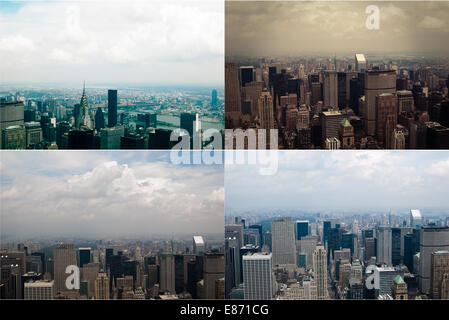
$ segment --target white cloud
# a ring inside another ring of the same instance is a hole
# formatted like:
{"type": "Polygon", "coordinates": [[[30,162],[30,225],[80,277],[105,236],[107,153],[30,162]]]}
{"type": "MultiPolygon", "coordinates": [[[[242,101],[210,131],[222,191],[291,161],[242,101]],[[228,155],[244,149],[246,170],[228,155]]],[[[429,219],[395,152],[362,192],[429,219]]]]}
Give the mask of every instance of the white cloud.
{"type": "MultiPolygon", "coordinates": [[[[64,156],[61,152],[53,154],[54,162],[59,161],[60,166],[55,166],[53,170],[37,171],[28,165],[32,156],[30,152],[20,154],[24,161],[21,166],[13,163],[14,156],[6,156],[1,163],[6,173],[11,165],[12,170],[8,175],[13,178],[12,184],[3,184],[0,199],[2,203],[2,228],[4,232],[26,235],[44,233],[53,235],[64,232],[75,234],[89,233],[95,235],[158,233],[218,233],[222,231],[224,208],[223,167],[177,166],[163,161],[131,163],[119,163],[114,157],[121,158],[120,152],[112,156],[94,152],[107,160],[99,163],[89,169],[74,170],[65,162],[65,171],[79,171],[79,174],[68,173],[62,170],[64,156]],[[20,166],[23,174],[18,173],[20,166]]],[[[39,163],[45,159],[44,152],[34,154],[33,160],[39,163]]],[[[77,158],[76,154],[72,154],[72,158],[77,158]]]]}
{"type": "Polygon", "coordinates": [[[214,85],[223,83],[224,18],[222,1],[144,1],[135,0],[131,1],[98,1],[24,2],[24,6],[14,13],[0,12],[0,29],[5,36],[0,37],[0,56],[11,63],[0,67],[0,73],[4,74],[2,81],[7,83],[16,82],[79,81],[78,78],[93,82],[109,81],[124,82],[204,84],[214,85]],[[197,72],[192,73],[190,64],[195,64],[197,72]],[[210,65],[217,65],[212,71],[210,65]]]}

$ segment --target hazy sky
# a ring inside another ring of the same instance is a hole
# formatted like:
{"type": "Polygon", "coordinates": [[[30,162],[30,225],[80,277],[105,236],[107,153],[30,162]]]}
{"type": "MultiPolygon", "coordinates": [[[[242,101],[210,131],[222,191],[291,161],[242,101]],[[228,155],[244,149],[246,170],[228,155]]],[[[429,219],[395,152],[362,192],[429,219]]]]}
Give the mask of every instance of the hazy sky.
{"type": "Polygon", "coordinates": [[[223,85],[224,45],[224,3],[220,0],[132,0],[120,1],[116,0],[6,1],[0,1],[0,83],[7,84],[15,82],[79,82],[84,80],[88,83],[100,82],[117,83],[143,83],[157,85],[173,84],[178,85],[223,85]]]}
{"type": "Polygon", "coordinates": [[[144,234],[192,234],[219,233],[223,232],[224,203],[223,166],[199,165],[171,165],[168,151],[141,152],[137,151],[119,152],[93,151],[89,152],[75,151],[60,152],[42,151],[14,152],[2,151],[0,159],[0,223],[1,234],[25,237],[37,235],[121,235],[130,236],[144,234]]]}
{"type": "Polygon", "coordinates": [[[228,1],[225,8],[226,56],[241,55],[255,56],[280,55],[292,55],[312,53],[352,53],[361,52],[365,53],[406,52],[435,52],[443,54],[449,54],[449,2],[385,2],[373,1],[339,2],[326,1],[320,2],[284,1],[240,2],[228,1]],[[366,6],[376,4],[380,10],[380,30],[368,30],[365,25],[368,15],[365,11],[366,6]]]}
{"type": "Polygon", "coordinates": [[[254,165],[225,165],[225,176],[226,195],[225,204],[226,210],[258,210],[263,209],[274,210],[279,209],[304,210],[355,209],[353,208],[378,209],[403,208],[446,207],[445,213],[449,214],[448,192],[449,188],[449,151],[403,151],[399,152],[383,151],[340,151],[336,152],[322,151],[295,151],[279,151],[279,165],[277,175],[258,175],[258,167],[254,165]]]}

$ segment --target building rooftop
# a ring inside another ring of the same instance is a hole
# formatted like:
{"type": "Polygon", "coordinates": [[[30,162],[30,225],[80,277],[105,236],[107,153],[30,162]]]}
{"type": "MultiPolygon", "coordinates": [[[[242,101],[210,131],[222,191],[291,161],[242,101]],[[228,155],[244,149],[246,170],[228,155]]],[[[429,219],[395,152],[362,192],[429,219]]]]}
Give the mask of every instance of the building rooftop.
{"type": "Polygon", "coordinates": [[[437,250],[439,251],[435,251],[434,254],[449,254],[449,251],[447,250],[437,250]]]}
{"type": "Polygon", "coordinates": [[[194,236],[193,238],[194,242],[198,245],[199,244],[204,244],[204,240],[202,236],[194,236]]]}
{"type": "Polygon", "coordinates": [[[11,125],[13,126],[9,126],[4,130],[8,130],[19,129],[23,128],[23,126],[19,125],[11,125]]]}
{"type": "Polygon", "coordinates": [[[355,56],[357,60],[359,63],[364,62],[366,62],[366,58],[365,58],[364,54],[356,54],[355,56]]]}
{"type": "Polygon", "coordinates": [[[25,287],[49,287],[53,286],[54,281],[52,280],[36,280],[34,281],[32,280],[25,283],[25,287]]]}
{"type": "Polygon", "coordinates": [[[346,118],[342,120],[341,124],[343,127],[347,127],[351,126],[351,125],[347,118],[346,118]]]}
{"type": "Polygon", "coordinates": [[[403,279],[400,275],[396,275],[398,276],[394,277],[393,281],[398,284],[405,283],[403,279]]]}
{"type": "Polygon", "coordinates": [[[246,260],[267,260],[271,259],[272,255],[271,253],[261,252],[257,252],[255,253],[251,253],[244,255],[243,254],[243,259],[246,260]]]}

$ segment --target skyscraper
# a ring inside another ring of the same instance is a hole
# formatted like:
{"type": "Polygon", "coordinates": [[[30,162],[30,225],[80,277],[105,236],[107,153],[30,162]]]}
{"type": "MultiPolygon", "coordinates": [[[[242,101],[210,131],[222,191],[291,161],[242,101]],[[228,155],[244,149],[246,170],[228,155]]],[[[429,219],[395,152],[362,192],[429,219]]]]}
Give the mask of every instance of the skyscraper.
{"type": "Polygon", "coordinates": [[[267,299],[268,300],[273,298],[274,287],[272,271],[272,254],[262,253],[254,253],[252,254],[243,255],[243,272],[244,294],[244,299],[249,300],[267,299]]]}
{"type": "Polygon", "coordinates": [[[393,228],[391,229],[392,237],[392,265],[395,266],[399,265],[402,261],[401,248],[401,238],[402,240],[401,228],[393,228]]]}
{"type": "Polygon", "coordinates": [[[367,62],[365,57],[364,54],[356,54],[355,57],[355,68],[357,72],[365,72],[367,69],[367,62]]]}
{"type": "Polygon", "coordinates": [[[91,262],[91,248],[80,248],[78,249],[79,255],[79,267],[83,267],[86,263],[87,264],[91,262]]]}
{"type": "Polygon", "coordinates": [[[379,143],[387,149],[391,149],[391,141],[393,132],[395,127],[397,123],[397,114],[398,116],[397,103],[398,103],[396,95],[391,93],[382,93],[375,97],[376,119],[376,136],[379,143]]]}
{"type": "Polygon", "coordinates": [[[260,128],[268,130],[274,128],[274,118],[272,104],[273,106],[273,100],[271,94],[267,91],[263,91],[260,96],[258,101],[259,109],[260,128]]]}
{"type": "MultiPolygon", "coordinates": [[[[376,132],[376,97],[381,94],[391,94],[395,93],[396,89],[396,74],[394,70],[383,71],[375,70],[370,70],[365,73],[365,95],[366,107],[361,110],[361,115],[365,118],[366,124],[365,122],[366,133],[371,136],[374,136],[376,132]]],[[[397,100],[396,103],[397,106],[397,100]]]]}
{"type": "Polygon", "coordinates": [[[97,132],[100,132],[101,129],[105,127],[104,120],[104,115],[102,109],[99,107],[98,107],[95,114],[95,130],[96,128],[97,132]]]}
{"type": "Polygon", "coordinates": [[[431,265],[431,254],[437,251],[449,250],[449,227],[445,226],[444,227],[438,226],[424,226],[420,231],[420,245],[419,268],[419,287],[422,292],[426,294],[430,294],[431,265]]]}
{"type": "Polygon", "coordinates": [[[173,254],[160,254],[160,290],[169,292],[173,295],[175,292],[175,267],[174,258],[173,254]]]}
{"type": "Polygon", "coordinates": [[[239,75],[240,87],[245,87],[246,83],[248,83],[254,81],[254,67],[252,66],[241,66],[239,69],[239,75]]]}
{"type": "Polygon", "coordinates": [[[344,118],[344,115],[340,111],[332,110],[330,111],[325,111],[320,113],[320,119],[322,130],[322,145],[324,146],[327,138],[335,138],[339,137],[339,131],[340,125],[344,118]]]}
{"type": "Polygon", "coordinates": [[[117,90],[113,90],[109,89],[108,92],[108,127],[113,127],[117,125],[117,90]]]}
{"type": "Polygon", "coordinates": [[[212,90],[211,100],[211,104],[212,106],[216,106],[218,105],[218,101],[217,90],[215,89],[212,90]]]}
{"type": "Polygon", "coordinates": [[[431,254],[431,263],[430,286],[430,295],[432,299],[448,299],[449,297],[448,295],[449,291],[444,288],[445,275],[449,275],[449,250],[439,250],[431,254]]]}
{"type": "Polygon", "coordinates": [[[204,253],[206,249],[204,238],[201,236],[194,236],[193,239],[193,250],[196,255],[199,255],[204,253]]]}
{"type": "Polygon", "coordinates": [[[314,253],[313,258],[313,266],[314,280],[317,287],[317,299],[328,299],[328,291],[327,287],[328,283],[327,270],[327,254],[324,246],[317,246],[314,253]]]}
{"type": "Polygon", "coordinates": [[[233,63],[226,63],[225,66],[225,111],[227,127],[238,127],[241,113],[241,102],[239,82],[239,78],[237,66],[233,63]]]}
{"type": "Polygon", "coordinates": [[[35,280],[37,281],[30,280],[24,284],[24,300],[53,300],[54,296],[54,280],[35,280]]]}
{"type": "Polygon", "coordinates": [[[89,109],[88,102],[85,90],[85,82],[83,85],[83,89],[82,96],[80,100],[80,103],[78,107],[75,111],[75,127],[76,129],[80,129],[82,127],[86,127],[90,129],[92,129],[93,128],[91,119],[89,113],[89,109]]]}
{"type": "Polygon", "coordinates": [[[55,291],[55,295],[65,290],[69,290],[66,287],[66,279],[69,275],[65,273],[67,267],[71,265],[77,266],[76,250],[73,244],[59,244],[54,250],[54,269],[55,291]]]}
{"type": "Polygon", "coordinates": [[[180,128],[186,130],[189,134],[190,138],[192,140],[194,131],[196,119],[196,114],[186,113],[181,113],[180,118],[180,128]]]}
{"type": "Polygon", "coordinates": [[[325,71],[324,76],[323,94],[324,96],[324,106],[328,108],[329,107],[335,108],[338,107],[338,85],[337,72],[333,71],[325,71]]]}
{"type": "Polygon", "coordinates": [[[95,281],[95,299],[100,300],[109,300],[110,296],[109,285],[109,279],[106,273],[99,273],[95,281]]]}
{"type": "Polygon", "coordinates": [[[381,263],[390,266],[392,265],[392,231],[390,227],[379,227],[377,231],[377,250],[376,259],[377,263],[381,263]]]}
{"type": "Polygon", "coordinates": [[[418,228],[416,227],[422,226],[423,222],[422,221],[422,216],[420,210],[416,209],[411,209],[410,212],[410,226],[413,228],[418,228]]]}
{"type": "Polygon", "coordinates": [[[307,236],[309,233],[309,221],[307,220],[298,220],[296,221],[295,222],[296,240],[301,240],[301,238],[307,236]]]}
{"type": "MultiPolygon", "coordinates": [[[[20,126],[24,124],[24,105],[22,101],[0,101],[0,133],[8,127],[13,126],[20,126]]],[[[1,138],[0,140],[0,149],[3,149],[1,138]]]]}
{"type": "Polygon", "coordinates": [[[220,296],[224,294],[224,292],[217,292],[217,280],[218,280],[224,277],[224,257],[223,253],[215,252],[207,252],[204,256],[204,299],[217,299],[217,293],[220,296]]]}
{"type": "Polygon", "coordinates": [[[291,217],[279,217],[271,222],[272,236],[273,265],[288,265],[286,264],[296,265],[296,256],[295,235],[293,221],[291,217]]]}

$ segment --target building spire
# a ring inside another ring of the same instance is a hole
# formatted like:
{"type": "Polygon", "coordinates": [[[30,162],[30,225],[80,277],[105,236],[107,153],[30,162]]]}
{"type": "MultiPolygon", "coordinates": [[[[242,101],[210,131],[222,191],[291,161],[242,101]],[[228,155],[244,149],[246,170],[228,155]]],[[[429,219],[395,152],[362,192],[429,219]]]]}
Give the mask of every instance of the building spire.
{"type": "Polygon", "coordinates": [[[84,79],[83,86],[83,95],[85,95],[85,81],[84,79]]]}

